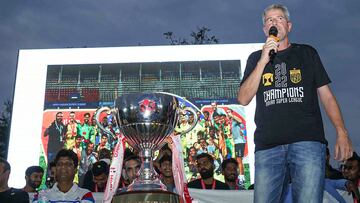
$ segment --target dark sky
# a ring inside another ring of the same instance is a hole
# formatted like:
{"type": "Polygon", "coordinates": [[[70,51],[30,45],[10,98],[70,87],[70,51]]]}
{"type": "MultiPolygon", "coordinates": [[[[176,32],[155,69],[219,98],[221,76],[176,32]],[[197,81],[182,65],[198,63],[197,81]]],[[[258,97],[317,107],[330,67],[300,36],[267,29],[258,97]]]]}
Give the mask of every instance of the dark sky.
{"type": "MultiPolygon", "coordinates": [[[[78,47],[106,47],[148,45],[167,45],[168,41],[163,36],[163,32],[172,31],[177,37],[188,38],[191,31],[195,31],[198,26],[205,26],[211,29],[210,34],[214,35],[220,39],[220,43],[253,43],[264,42],[264,35],[262,29],[261,15],[263,10],[272,1],[248,0],[135,0],[110,0],[106,1],[88,0],[69,0],[53,1],[45,0],[39,1],[19,0],[15,1],[0,1],[0,103],[12,97],[16,70],[18,49],[32,49],[78,47]]],[[[309,1],[289,0],[284,2],[289,7],[293,28],[290,38],[291,42],[311,44],[317,49],[328,72],[333,82],[331,86],[341,106],[348,131],[353,140],[356,151],[360,152],[360,91],[357,87],[360,75],[359,65],[360,61],[359,47],[360,25],[360,0],[315,0],[309,1]]],[[[328,119],[323,114],[327,137],[332,148],[335,142],[335,130],[331,125],[328,119]]]]}

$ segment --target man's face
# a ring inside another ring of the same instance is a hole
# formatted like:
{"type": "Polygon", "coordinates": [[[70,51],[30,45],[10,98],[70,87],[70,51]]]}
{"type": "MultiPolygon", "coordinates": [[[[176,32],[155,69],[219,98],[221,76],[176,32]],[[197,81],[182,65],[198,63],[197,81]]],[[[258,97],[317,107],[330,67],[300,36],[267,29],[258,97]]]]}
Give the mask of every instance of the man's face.
{"type": "Polygon", "coordinates": [[[216,136],[215,135],[215,130],[214,129],[210,129],[209,132],[210,137],[216,136]]]}
{"type": "Polygon", "coordinates": [[[217,108],[217,104],[215,103],[211,103],[211,106],[214,112],[217,108]]]}
{"type": "Polygon", "coordinates": [[[219,124],[221,123],[221,117],[219,116],[215,116],[214,118],[213,116],[214,122],[214,123],[219,124]]]}
{"type": "Polygon", "coordinates": [[[93,152],[94,148],[94,144],[93,143],[89,143],[87,147],[87,154],[89,155],[93,152]]]}
{"type": "Polygon", "coordinates": [[[355,160],[349,160],[351,161],[346,161],[342,169],[343,174],[345,178],[349,180],[354,181],[358,180],[360,177],[360,169],[359,162],[355,160]]]}
{"type": "Polygon", "coordinates": [[[88,124],[90,119],[90,115],[85,115],[84,118],[84,123],[88,124]]]}
{"type": "Polygon", "coordinates": [[[28,184],[31,188],[35,189],[39,187],[41,183],[43,175],[44,174],[40,172],[38,173],[39,172],[35,172],[33,173],[29,176],[30,177],[26,176],[27,186],[28,184]]]}
{"type": "Polygon", "coordinates": [[[162,162],[160,166],[160,169],[161,175],[162,173],[164,177],[171,177],[173,176],[172,167],[172,163],[169,161],[166,161],[162,162]]]}
{"type": "Polygon", "coordinates": [[[140,169],[140,163],[138,161],[134,160],[128,160],[125,164],[125,171],[130,183],[136,178],[137,173],[140,169]]]}
{"type": "Polygon", "coordinates": [[[229,117],[230,117],[234,116],[232,115],[232,111],[228,109],[226,112],[229,117]]]}
{"type": "Polygon", "coordinates": [[[81,137],[77,137],[75,141],[76,146],[80,146],[82,139],[81,137]]]}
{"type": "Polygon", "coordinates": [[[204,112],[204,119],[207,120],[209,119],[209,113],[208,112],[204,112]]]}
{"type": "Polygon", "coordinates": [[[184,124],[188,121],[187,120],[185,116],[181,116],[180,121],[182,121],[180,122],[184,124]]]}
{"type": "Polygon", "coordinates": [[[103,123],[102,121],[103,126],[107,126],[108,125],[108,121],[107,117],[103,117],[103,123]]]}
{"type": "Polygon", "coordinates": [[[69,116],[69,118],[71,122],[75,122],[75,114],[74,113],[70,113],[69,116]]]}
{"type": "Polygon", "coordinates": [[[263,31],[267,37],[270,29],[270,27],[274,26],[277,28],[278,32],[278,33],[277,37],[280,38],[280,41],[287,37],[289,32],[291,31],[292,25],[286,18],[285,14],[279,9],[272,9],[268,11],[267,11],[265,15],[265,23],[263,27],[263,31]]]}
{"type": "Polygon", "coordinates": [[[76,172],[76,168],[75,168],[73,160],[68,157],[60,157],[56,164],[56,181],[60,183],[60,182],[64,182],[68,183],[73,182],[74,177],[76,172]]]}
{"type": "Polygon", "coordinates": [[[196,113],[198,118],[199,120],[201,116],[201,112],[197,111],[196,113]]]}
{"type": "Polygon", "coordinates": [[[236,180],[238,176],[237,165],[233,163],[228,163],[222,173],[223,173],[224,176],[227,181],[232,182],[236,181],[236,180]]]}
{"type": "Polygon", "coordinates": [[[226,122],[226,117],[227,116],[223,115],[221,116],[220,117],[220,123],[223,124],[226,122]]]}
{"type": "Polygon", "coordinates": [[[196,154],[196,149],[194,148],[190,148],[190,153],[189,151],[190,156],[195,156],[196,154]]]}
{"type": "Polygon", "coordinates": [[[203,157],[197,160],[197,168],[202,178],[205,179],[212,177],[213,177],[214,171],[214,166],[207,157],[203,157]]]}
{"type": "Polygon", "coordinates": [[[200,145],[203,149],[204,148],[207,146],[206,140],[205,142],[205,139],[200,139],[200,145]]]}
{"type": "Polygon", "coordinates": [[[194,115],[192,114],[190,115],[189,116],[188,123],[191,124],[194,122],[194,115]]]}
{"type": "Polygon", "coordinates": [[[213,145],[214,143],[214,142],[213,138],[210,137],[208,141],[209,146],[210,145],[213,145]]]}
{"type": "Polygon", "coordinates": [[[107,182],[108,176],[108,174],[107,176],[104,172],[103,174],[101,174],[97,176],[93,176],[93,180],[95,184],[98,184],[96,185],[100,188],[105,188],[107,182]]]}
{"type": "Polygon", "coordinates": [[[102,136],[101,139],[101,144],[105,145],[106,144],[108,140],[107,136],[102,136]]]}
{"type": "Polygon", "coordinates": [[[56,120],[58,123],[62,122],[63,118],[63,114],[62,113],[58,113],[56,116],[56,120]]]}

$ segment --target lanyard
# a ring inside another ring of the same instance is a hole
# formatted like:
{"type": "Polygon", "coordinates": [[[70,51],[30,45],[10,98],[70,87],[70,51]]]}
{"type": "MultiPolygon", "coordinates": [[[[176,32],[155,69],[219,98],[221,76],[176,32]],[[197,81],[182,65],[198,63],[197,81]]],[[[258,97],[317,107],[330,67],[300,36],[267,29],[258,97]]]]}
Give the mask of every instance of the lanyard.
{"type": "MultiPolygon", "coordinates": [[[[211,187],[212,190],[215,189],[216,182],[214,178],[213,180],[212,185],[212,189],[211,187]]],[[[202,189],[206,189],[206,188],[205,184],[202,178],[201,181],[202,189]]]]}
{"type": "MultiPolygon", "coordinates": [[[[354,203],[359,203],[359,201],[355,198],[357,198],[353,192],[353,197],[354,203]]],[[[360,181],[359,179],[357,186],[359,187],[360,185],[360,181]]]]}
{"type": "Polygon", "coordinates": [[[238,177],[235,182],[235,190],[239,190],[239,185],[238,184],[239,182],[238,177]]]}

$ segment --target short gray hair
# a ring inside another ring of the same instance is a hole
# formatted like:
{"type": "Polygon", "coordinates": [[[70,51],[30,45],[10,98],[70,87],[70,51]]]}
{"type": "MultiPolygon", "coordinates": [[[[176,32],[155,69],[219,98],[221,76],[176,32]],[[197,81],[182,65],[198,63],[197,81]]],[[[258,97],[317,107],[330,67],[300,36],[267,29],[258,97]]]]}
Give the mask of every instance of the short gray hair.
{"type": "Polygon", "coordinates": [[[273,4],[264,9],[264,11],[262,17],[263,24],[265,24],[265,19],[266,21],[265,17],[266,13],[270,10],[277,9],[282,11],[285,15],[286,20],[289,21],[290,21],[290,14],[288,8],[286,6],[279,4],[273,4]]]}

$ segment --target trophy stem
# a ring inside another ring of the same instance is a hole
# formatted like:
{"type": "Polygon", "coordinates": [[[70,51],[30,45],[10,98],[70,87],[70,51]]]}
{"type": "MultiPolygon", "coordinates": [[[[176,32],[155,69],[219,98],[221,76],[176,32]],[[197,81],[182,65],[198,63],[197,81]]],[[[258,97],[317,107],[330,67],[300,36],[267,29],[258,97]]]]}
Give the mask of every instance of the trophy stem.
{"type": "Polygon", "coordinates": [[[139,154],[140,158],[142,162],[141,167],[138,173],[139,175],[128,187],[128,191],[150,190],[157,190],[166,191],[166,186],[162,183],[158,177],[158,175],[156,172],[153,168],[153,159],[152,161],[153,153],[153,148],[142,148],[142,149],[139,154]]]}
{"type": "Polygon", "coordinates": [[[139,155],[141,159],[142,164],[141,166],[139,180],[146,182],[150,182],[152,180],[157,177],[157,175],[155,171],[153,169],[152,156],[153,158],[153,150],[150,148],[146,148],[142,150],[141,151],[139,155]]]}

